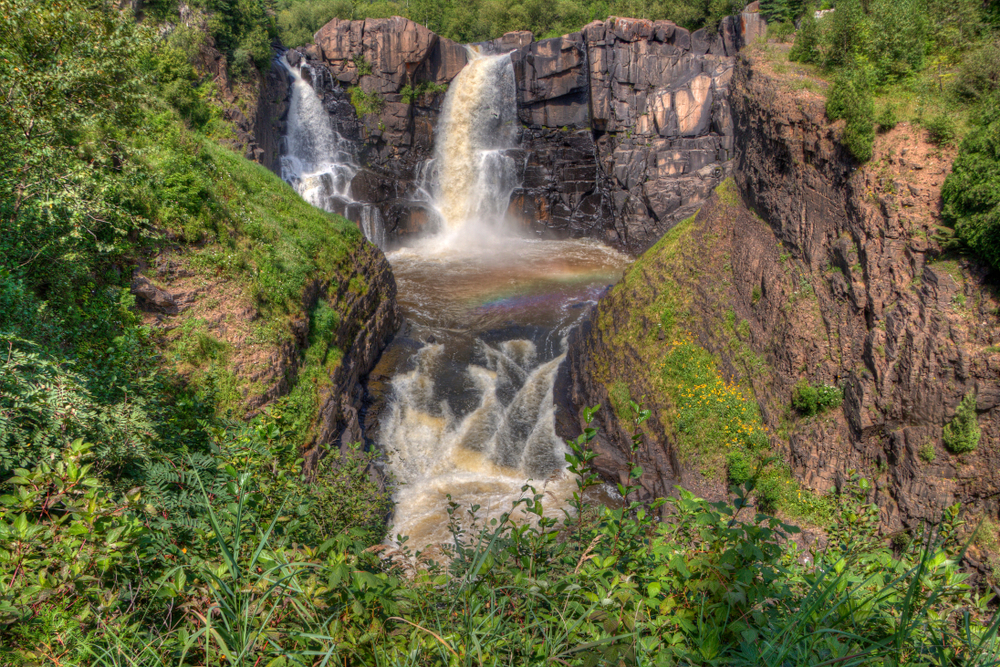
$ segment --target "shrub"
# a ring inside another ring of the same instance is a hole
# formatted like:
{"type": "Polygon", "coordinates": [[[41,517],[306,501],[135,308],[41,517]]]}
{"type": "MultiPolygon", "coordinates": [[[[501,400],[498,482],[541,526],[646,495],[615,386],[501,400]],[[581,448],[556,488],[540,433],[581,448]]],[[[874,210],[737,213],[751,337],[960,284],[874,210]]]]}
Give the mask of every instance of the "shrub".
{"type": "Polygon", "coordinates": [[[927,442],[919,448],[919,455],[922,460],[927,463],[933,462],[936,458],[936,454],[933,443],[927,442]]]}
{"type": "Polygon", "coordinates": [[[730,483],[740,485],[744,484],[752,478],[754,471],[754,465],[750,458],[738,448],[727,453],[726,461],[727,465],[727,476],[730,483]]]}
{"type": "Polygon", "coordinates": [[[953,453],[958,454],[974,451],[978,445],[981,436],[981,432],[976,415],[976,399],[975,392],[969,392],[963,398],[957,407],[955,415],[951,422],[944,426],[942,434],[942,439],[947,449],[953,453]]]}
{"type": "Polygon", "coordinates": [[[819,50],[820,36],[818,24],[812,12],[807,12],[801,21],[800,27],[796,33],[794,42],[788,57],[792,62],[813,63],[820,63],[821,55],[819,50]]]}
{"type": "Polygon", "coordinates": [[[865,162],[872,157],[875,132],[874,118],[875,114],[869,74],[865,67],[858,66],[844,69],[840,72],[829,90],[826,107],[827,116],[832,120],[845,119],[846,125],[842,140],[852,155],[860,162],[865,162]]]}
{"type": "Polygon", "coordinates": [[[372,75],[373,71],[371,63],[360,53],[354,55],[352,59],[357,71],[358,76],[372,75]]]}
{"type": "Polygon", "coordinates": [[[356,444],[343,451],[336,449],[319,462],[315,480],[309,487],[308,496],[311,506],[312,521],[310,531],[316,543],[321,543],[330,536],[351,531],[367,544],[377,544],[385,536],[386,520],[393,510],[391,496],[385,485],[378,480],[374,462],[378,456],[378,451],[365,452],[356,444]]]}
{"type": "Polygon", "coordinates": [[[429,81],[420,83],[415,88],[407,84],[399,91],[403,101],[408,104],[412,104],[424,95],[442,93],[447,90],[447,84],[442,85],[429,81]]]}
{"type": "Polygon", "coordinates": [[[768,36],[780,43],[785,43],[790,35],[795,32],[795,25],[789,20],[787,20],[768,27],[768,36]]]}
{"type": "Polygon", "coordinates": [[[796,410],[805,415],[812,416],[833,408],[839,407],[843,401],[843,391],[837,387],[830,385],[812,385],[803,378],[797,383],[793,392],[792,405],[796,410]]]}
{"type": "Polygon", "coordinates": [[[359,87],[353,87],[350,91],[350,96],[351,102],[354,107],[359,118],[363,117],[370,114],[377,114],[381,112],[385,104],[384,98],[378,92],[367,93],[359,87]]]}
{"type": "Polygon", "coordinates": [[[23,657],[26,664],[56,664],[60,661],[45,659],[51,656],[80,651],[97,628],[117,617],[138,592],[119,585],[123,581],[141,581],[136,549],[138,538],[144,531],[139,520],[129,515],[139,494],[133,490],[125,503],[115,503],[94,472],[92,447],[79,439],[65,446],[53,459],[29,469],[18,469],[8,482],[13,492],[0,498],[0,581],[4,582],[0,602],[0,637],[6,644],[3,655],[23,657]]]}
{"type": "Polygon", "coordinates": [[[930,141],[938,145],[946,145],[952,143],[955,138],[957,130],[955,122],[952,116],[946,113],[940,113],[922,121],[922,124],[928,132],[930,141]]]}
{"type": "Polygon", "coordinates": [[[985,44],[964,58],[960,66],[953,85],[954,92],[961,98],[978,101],[991,95],[1000,88],[1000,42],[994,42],[985,44]]]}
{"type": "Polygon", "coordinates": [[[1000,93],[994,93],[984,106],[976,125],[962,141],[958,155],[942,188],[943,216],[946,222],[954,227],[956,236],[995,267],[1000,269],[1000,93]]]}
{"type": "Polygon", "coordinates": [[[896,105],[892,101],[888,101],[881,107],[876,121],[880,132],[885,132],[893,129],[898,123],[898,118],[896,105]]]}

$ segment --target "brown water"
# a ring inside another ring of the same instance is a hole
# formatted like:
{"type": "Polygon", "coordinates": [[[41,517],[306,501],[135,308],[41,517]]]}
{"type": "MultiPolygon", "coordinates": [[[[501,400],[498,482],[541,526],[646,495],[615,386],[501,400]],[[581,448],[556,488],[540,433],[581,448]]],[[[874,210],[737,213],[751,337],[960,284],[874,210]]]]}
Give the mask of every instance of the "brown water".
{"type": "Polygon", "coordinates": [[[409,535],[411,548],[448,541],[448,496],[465,508],[479,504],[481,517],[493,517],[510,510],[527,482],[545,495],[546,515],[562,516],[576,483],[564,472],[566,447],[554,433],[553,381],[564,353],[565,336],[609,285],[619,278],[629,258],[597,243],[583,240],[543,241],[491,235],[479,230],[474,238],[439,238],[388,254],[398,285],[398,300],[406,322],[388,357],[397,359],[389,407],[381,421],[378,440],[398,485],[391,536],[409,535]]]}

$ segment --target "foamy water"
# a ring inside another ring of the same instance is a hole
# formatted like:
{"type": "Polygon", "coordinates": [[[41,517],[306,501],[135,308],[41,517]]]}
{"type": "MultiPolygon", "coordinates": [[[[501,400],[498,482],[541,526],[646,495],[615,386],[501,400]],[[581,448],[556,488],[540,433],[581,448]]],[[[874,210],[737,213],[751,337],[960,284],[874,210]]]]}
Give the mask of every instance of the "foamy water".
{"type": "Polygon", "coordinates": [[[509,511],[527,483],[543,494],[546,516],[561,517],[577,485],[565,469],[566,446],[554,433],[553,383],[564,353],[566,335],[628,263],[629,258],[592,241],[541,241],[506,237],[503,245],[444,246],[433,243],[388,254],[397,278],[399,304],[409,326],[407,336],[393,345],[423,342],[413,355],[402,360],[393,380],[390,410],[382,419],[379,443],[388,456],[390,470],[399,484],[390,536],[407,535],[411,547],[450,542],[447,509],[449,496],[464,509],[478,504],[485,520],[509,511]]]}

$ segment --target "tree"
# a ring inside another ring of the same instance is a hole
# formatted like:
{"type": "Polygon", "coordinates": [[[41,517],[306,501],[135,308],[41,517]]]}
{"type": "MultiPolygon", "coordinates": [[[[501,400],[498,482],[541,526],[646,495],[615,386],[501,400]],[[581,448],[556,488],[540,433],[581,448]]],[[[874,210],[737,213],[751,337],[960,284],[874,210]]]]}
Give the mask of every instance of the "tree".
{"type": "Polygon", "coordinates": [[[856,64],[840,71],[829,90],[826,108],[827,116],[832,120],[845,119],[846,123],[843,139],[843,143],[857,160],[864,162],[871,159],[875,134],[875,112],[871,84],[871,75],[867,67],[862,64],[856,64]]]}
{"type": "Polygon", "coordinates": [[[1000,269],[1000,92],[995,92],[984,104],[975,127],[962,142],[959,153],[942,188],[943,212],[944,219],[955,228],[956,236],[996,268],[1000,269]]]}

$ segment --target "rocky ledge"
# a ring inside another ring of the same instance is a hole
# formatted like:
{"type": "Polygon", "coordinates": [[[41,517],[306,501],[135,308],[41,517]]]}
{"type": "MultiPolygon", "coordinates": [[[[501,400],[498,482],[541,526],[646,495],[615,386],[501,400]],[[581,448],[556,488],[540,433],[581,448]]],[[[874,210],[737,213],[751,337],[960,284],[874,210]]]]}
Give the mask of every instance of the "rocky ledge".
{"type": "MultiPolygon", "coordinates": [[[[512,197],[510,214],[539,235],[550,237],[591,236],[636,254],[645,249],[678,221],[693,213],[726,174],[733,151],[733,127],[728,90],[737,51],[763,32],[764,25],[753,5],[738,17],[726,17],[716,35],[700,30],[692,33],[670,22],[615,18],[591,23],[577,33],[534,42],[529,32],[510,33],[497,40],[472,46],[486,52],[510,52],[516,77],[521,154],[524,166],[523,185],[512,197]]],[[[357,142],[362,168],[352,185],[353,198],[377,204],[391,239],[426,231],[428,216],[410,201],[418,166],[431,155],[436,123],[445,87],[468,61],[468,49],[404,18],[332,21],[315,34],[315,43],[287,55],[293,66],[305,62],[312,82],[342,135],[357,142]],[[380,101],[380,111],[358,117],[347,92],[355,87],[380,101]]]]}

